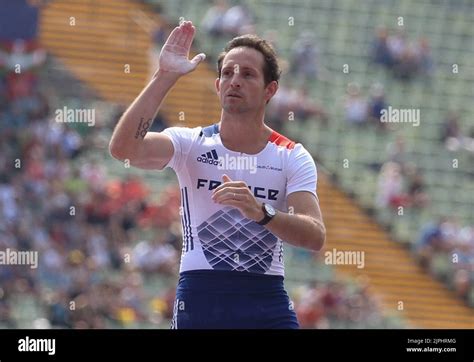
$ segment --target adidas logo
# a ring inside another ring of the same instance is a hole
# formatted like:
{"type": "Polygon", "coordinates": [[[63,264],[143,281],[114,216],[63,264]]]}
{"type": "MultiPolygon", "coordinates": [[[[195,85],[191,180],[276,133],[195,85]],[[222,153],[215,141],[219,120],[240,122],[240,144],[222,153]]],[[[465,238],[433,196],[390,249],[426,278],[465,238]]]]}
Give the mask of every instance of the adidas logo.
{"type": "Polygon", "coordinates": [[[218,166],[221,162],[218,157],[216,150],[212,150],[210,151],[205,153],[200,156],[197,157],[197,161],[200,162],[213,165],[218,166]]]}

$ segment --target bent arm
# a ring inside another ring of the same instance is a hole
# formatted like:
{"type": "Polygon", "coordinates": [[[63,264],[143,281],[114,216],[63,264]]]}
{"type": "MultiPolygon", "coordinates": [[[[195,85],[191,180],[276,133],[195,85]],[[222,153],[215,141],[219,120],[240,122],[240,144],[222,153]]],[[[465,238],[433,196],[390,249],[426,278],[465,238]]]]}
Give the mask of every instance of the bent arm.
{"type": "MultiPolygon", "coordinates": [[[[317,198],[315,195],[307,191],[297,191],[289,194],[287,198],[288,213],[278,211],[271,221],[264,226],[273,234],[284,241],[296,246],[312,250],[319,251],[324,245],[326,234],[326,230],[323,222],[322,215],[317,198]]],[[[262,203],[260,203],[249,189],[246,183],[242,181],[232,181],[227,175],[223,175],[223,183],[213,190],[211,198],[214,202],[238,208],[245,217],[258,222],[264,218],[264,213],[262,209],[262,203]]]]}
{"type": "MultiPolygon", "coordinates": [[[[309,191],[297,191],[289,194],[287,198],[288,213],[277,211],[276,215],[264,226],[273,234],[284,241],[296,246],[312,250],[319,251],[324,245],[326,234],[326,230],[323,222],[322,215],[317,197],[309,191]]],[[[211,198],[214,202],[238,208],[245,217],[258,222],[264,218],[264,213],[262,209],[262,203],[260,203],[249,189],[247,184],[242,181],[232,181],[225,173],[222,178],[222,182],[212,193],[211,198]]]]}
{"type": "MultiPolygon", "coordinates": [[[[321,250],[324,245],[326,236],[326,230],[323,222],[322,215],[317,198],[312,194],[306,191],[301,191],[292,193],[288,196],[287,201],[289,213],[278,211],[275,217],[265,226],[271,233],[292,245],[316,251],[321,250]]],[[[263,219],[263,210],[261,216],[263,219]]]]}
{"type": "Polygon", "coordinates": [[[168,136],[160,133],[148,131],[164,99],[169,91],[179,78],[173,73],[162,72],[158,70],[149,83],[121,117],[112,135],[109,146],[109,150],[112,156],[117,159],[122,160],[128,159],[132,166],[149,169],[162,169],[169,161],[173,155],[173,146],[168,136]]]}
{"type": "Polygon", "coordinates": [[[188,58],[195,32],[192,22],[186,21],[172,31],[161,51],[159,61],[159,68],[145,88],[129,107],[119,121],[112,135],[109,145],[109,151],[114,158],[121,160],[129,160],[131,165],[147,169],[162,169],[171,159],[174,151],[171,139],[165,134],[154,132],[148,132],[157,113],[167,94],[180,77],[194,70],[205,57],[202,53],[189,60],[188,58]]]}

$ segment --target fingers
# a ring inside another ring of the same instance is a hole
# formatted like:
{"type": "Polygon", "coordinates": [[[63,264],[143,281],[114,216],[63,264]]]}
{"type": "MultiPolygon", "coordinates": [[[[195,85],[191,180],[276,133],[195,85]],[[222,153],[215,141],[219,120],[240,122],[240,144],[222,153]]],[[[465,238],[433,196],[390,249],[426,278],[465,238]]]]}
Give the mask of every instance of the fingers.
{"type": "Polygon", "coordinates": [[[177,44],[178,37],[180,36],[180,31],[181,33],[180,27],[175,27],[169,36],[165,44],[166,45],[173,45],[177,44]]]}
{"type": "Polygon", "coordinates": [[[211,197],[214,202],[220,203],[224,201],[230,200],[234,200],[241,201],[246,200],[249,190],[245,188],[239,187],[234,187],[228,186],[224,188],[219,190],[215,189],[211,197]]]}
{"type": "Polygon", "coordinates": [[[183,21],[179,26],[175,27],[168,38],[166,44],[171,45],[177,45],[185,47],[189,49],[195,34],[195,27],[193,26],[191,21],[183,21]]]}
{"type": "Polygon", "coordinates": [[[181,35],[178,41],[178,45],[184,47],[188,50],[189,50],[194,37],[195,31],[195,27],[193,26],[191,21],[185,21],[180,25],[181,31],[181,35]]]}
{"type": "Polygon", "coordinates": [[[189,50],[191,47],[192,42],[194,38],[195,32],[195,28],[192,24],[192,22],[188,21],[190,22],[185,22],[187,23],[185,29],[184,29],[186,36],[185,35],[183,46],[187,49],[189,50]]]}
{"type": "Polygon", "coordinates": [[[191,64],[192,63],[196,66],[206,58],[206,55],[203,53],[201,53],[197,55],[191,60],[191,64]]]}
{"type": "Polygon", "coordinates": [[[183,22],[180,26],[180,35],[178,39],[177,45],[184,47],[185,43],[186,43],[186,39],[188,35],[189,30],[188,27],[187,22],[183,22]]]}
{"type": "Polygon", "coordinates": [[[231,181],[233,182],[228,182],[220,184],[219,186],[214,189],[213,190],[213,194],[215,194],[219,192],[224,189],[231,188],[236,188],[240,190],[244,190],[249,188],[248,187],[245,183],[246,182],[238,181],[231,181]]]}
{"type": "Polygon", "coordinates": [[[225,194],[227,195],[222,195],[219,197],[214,198],[213,201],[218,204],[226,204],[229,202],[237,203],[241,206],[245,205],[246,203],[241,198],[240,200],[238,195],[234,196],[231,194],[225,194]]]}
{"type": "Polygon", "coordinates": [[[227,206],[231,206],[236,208],[242,211],[243,209],[243,203],[241,201],[231,200],[226,200],[219,203],[222,205],[227,206]]]}
{"type": "Polygon", "coordinates": [[[227,187],[231,187],[248,188],[247,184],[243,181],[232,181],[227,175],[223,175],[222,180],[223,182],[216,188],[212,191],[215,193],[222,189],[227,187]]]}
{"type": "Polygon", "coordinates": [[[232,181],[230,177],[228,175],[224,174],[223,174],[222,178],[223,182],[230,182],[232,181]]]}

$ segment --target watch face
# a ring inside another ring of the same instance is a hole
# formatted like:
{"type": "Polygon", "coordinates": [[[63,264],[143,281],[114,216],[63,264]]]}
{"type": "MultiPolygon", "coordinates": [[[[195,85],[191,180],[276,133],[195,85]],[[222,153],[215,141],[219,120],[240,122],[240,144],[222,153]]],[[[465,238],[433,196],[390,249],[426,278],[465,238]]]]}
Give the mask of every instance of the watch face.
{"type": "Polygon", "coordinates": [[[275,216],[276,212],[276,210],[270,205],[265,203],[265,209],[267,213],[271,216],[275,216]]]}

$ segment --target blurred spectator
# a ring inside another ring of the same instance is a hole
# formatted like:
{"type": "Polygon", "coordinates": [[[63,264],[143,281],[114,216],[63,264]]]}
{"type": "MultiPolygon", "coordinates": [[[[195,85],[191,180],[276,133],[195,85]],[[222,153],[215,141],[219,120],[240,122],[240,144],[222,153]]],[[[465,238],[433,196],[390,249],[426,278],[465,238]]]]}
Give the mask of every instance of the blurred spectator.
{"type": "Polygon", "coordinates": [[[472,132],[468,136],[464,136],[462,132],[459,124],[460,116],[455,112],[449,112],[442,126],[441,135],[441,140],[444,144],[447,150],[454,152],[463,149],[468,151],[474,154],[474,126],[471,131],[472,132]]]}
{"type": "Polygon", "coordinates": [[[249,7],[245,4],[237,4],[229,8],[227,1],[223,0],[216,0],[213,6],[209,8],[204,17],[201,24],[205,31],[210,35],[216,37],[222,36],[231,38],[236,36],[255,32],[253,16],[249,7]]]}
{"type": "Polygon", "coordinates": [[[295,309],[297,313],[300,324],[302,329],[309,328],[325,329],[334,328],[376,328],[384,325],[384,317],[380,311],[381,309],[380,302],[370,293],[367,281],[359,280],[355,282],[341,281],[320,282],[314,282],[310,284],[301,286],[298,291],[295,300],[295,309]]]}
{"type": "Polygon", "coordinates": [[[17,73],[21,73],[43,64],[46,58],[46,54],[44,50],[40,48],[32,41],[28,43],[22,39],[18,39],[13,42],[10,52],[7,52],[0,50],[0,64],[8,70],[17,73]]]}
{"type": "Polygon", "coordinates": [[[416,56],[418,60],[419,64],[420,74],[425,77],[429,79],[433,75],[434,69],[434,62],[429,44],[429,41],[425,38],[420,38],[418,46],[416,49],[417,54],[416,56]]]}
{"type": "Polygon", "coordinates": [[[393,60],[392,66],[396,66],[400,63],[400,61],[407,48],[408,44],[407,38],[406,34],[403,29],[398,28],[395,34],[391,34],[388,36],[387,43],[389,51],[393,60]]]}
{"type": "Polygon", "coordinates": [[[360,89],[359,85],[355,83],[350,83],[347,88],[347,97],[345,103],[345,116],[346,122],[352,125],[362,125],[366,124],[368,115],[368,105],[366,100],[361,96],[360,89]]]}
{"type": "Polygon", "coordinates": [[[222,29],[224,34],[230,37],[247,34],[255,32],[253,16],[249,7],[245,4],[238,4],[228,9],[225,13],[222,19],[222,29]]]}
{"type": "Polygon", "coordinates": [[[368,112],[368,116],[371,123],[372,123],[380,129],[386,129],[389,124],[385,122],[381,122],[380,118],[382,115],[382,110],[386,110],[388,107],[388,105],[385,98],[385,94],[383,86],[379,83],[374,83],[371,88],[371,97],[369,101],[368,112]]]}
{"type": "Polygon", "coordinates": [[[384,66],[388,68],[392,67],[394,61],[390,50],[388,44],[388,32],[386,28],[378,28],[376,31],[376,36],[373,42],[372,47],[372,53],[371,57],[373,62],[384,66]]]}
{"type": "Polygon", "coordinates": [[[324,125],[327,124],[328,116],[324,108],[312,99],[309,94],[308,89],[304,87],[300,90],[293,88],[293,89],[281,84],[277,92],[271,100],[266,111],[266,116],[274,129],[281,130],[285,122],[292,121],[305,122],[310,119],[320,118],[324,125]]]}
{"type": "MultiPolygon", "coordinates": [[[[454,244],[452,255],[455,261],[453,264],[454,268],[452,280],[452,284],[455,291],[461,298],[469,298],[470,289],[474,289],[474,227],[465,227],[460,230],[457,240],[454,244]]],[[[471,303],[474,303],[472,299],[471,303]]]]}
{"type": "Polygon", "coordinates": [[[14,41],[12,45],[8,46],[6,42],[3,46],[3,51],[0,43],[0,73],[5,72],[6,88],[6,93],[9,100],[12,101],[25,97],[30,96],[34,90],[35,83],[37,82],[37,77],[36,70],[45,62],[46,54],[44,50],[38,47],[34,41],[27,41],[19,39],[14,41]]]}
{"type": "Polygon", "coordinates": [[[148,75],[150,79],[158,69],[160,52],[173,28],[172,24],[164,23],[155,24],[151,31],[150,30],[152,40],[150,49],[149,50],[149,68],[148,75]]]}
{"type": "Polygon", "coordinates": [[[407,198],[403,190],[403,179],[400,165],[393,162],[388,162],[383,165],[378,178],[378,186],[376,198],[376,205],[383,208],[391,207],[396,208],[407,205],[407,198]]]}
{"type": "Polygon", "coordinates": [[[402,170],[404,170],[409,158],[406,149],[406,143],[405,138],[401,135],[397,135],[394,142],[392,142],[387,145],[388,161],[393,162],[399,164],[402,170]]]}
{"type": "Polygon", "coordinates": [[[414,245],[413,250],[421,265],[431,272],[434,276],[442,280],[472,307],[474,307],[474,227],[470,226],[466,227],[461,227],[454,219],[445,217],[440,219],[437,223],[431,223],[423,227],[420,233],[420,237],[414,245]]]}
{"type": "Polygon", "coordinates": [[[290,73],[298,80],[310,81],[316,79],[318,74],[318,52],[313,35],[309,32],[303,32],[298,38],[293,45],[291,52],[290,73]]]}
{"type": "Polygon", "coordinates": [[[416,208],[423,208],[428,206],[430,200],[428,195],[426,191],[426,186],[422,175],[419,169],[415,165],[411,164],[406,170],[406,175],[408,184],[407,191],[407,196],[409,205],[416,208]]]}
{"type": "Polygon", "coordinates": [[[133,251],[133,260],[135,260],[138,268],[146,273],[162,273],[171,276],[178,272],[177,268],[179,264],[179,258],[178,251],[171,245],[166,243],[166,241],[162,236],[158,236],[153,242],[141,241],[136,245],[133,251]]]}
{"type": "Polygon", "coordinates": [[[435,251],[440,249],[442,241],[441,225],[445,222],[444,217],[437,222],[428,224],[421,229],[420,236],[414,244],[414,250],[419,260],[420,264],[424,267],[428,267],[433,254],[435,251]]]}
{"type": "Polygon", "coordinates": [[[429,80],[433,74],[434,70],[434,63],[428,39],[424,37],[413,43],[409,41],[406,34],[403,29],[399,29],[392,35],[385,27],[376,29],[375,38],[372,42],[370,59],[373,63],[381,65],[392,72],[395,77],[405,81],[409,81],[417,76],[421,76],[425,79],[429,80]]]}
{"type": "Polygon", "coordinates": [[[97,159],[94,159],[89,162],[83,162],[80,171],[80,178],[84,180],[89,186],[92,190],[97,192],[102,191],[105,185],[106,181],[106,171],[104,167],[97,159]]]}
{"type": "Polygon", "coordinates": [[[396,77],[404,81],[408,81],[412,79],[417,75],[419,68],[419,60],[417,57],[416,50],[411,46],[405,45],[402,51],[402,53],[397,56],[397,60],[393,69],[395,77],[396,77]]]}
{"type": "Polygon", "coordinates": [[[127,326],[131,323],[162,323],[161,310],[148,315],[147,304],[151,297],[145,297],[143,282],[115,284],[110,279],[110,273],[117,271],[122,272],[132,263],[123,255],[127,244],[137,240],[134,234],[145,210],[169,202],[175,209],[171,212],[163,207],[163,217],[159,220],[153,219],[146,225],[146,229],[166,229],[164,236],[153,243],[151,269],[138,269],[139,273],[161,274],[164,279],[174,277],[178,264],[180,230],[171,226],[178,222],[179,188],[173,192],[165,190],[162,201],[148,201],[148,191],[140,178],[130,177],[116,183],[108,180],[107,171],[96,157],[90,159],[82,151],[84,146],[99,128],[95,127],[91,132],[81,135],[70,125],[56,123],[48,112],[50,108],[45,97],[35,91],[7,104],[5,112],[12,117],[12,122],[0,122],[0,249],[28,250],[37,251],[39,256],[38,268],[3,266],[0,270],[0,313],[2,326],[30,328],[37,325],[64,328],[103,328],[107,326],[127,326]],[[35,319],[18,319],[26,308],[34,308],[35,319]],[[20,160],[18,167],[14,168],[14,160],[20,160]],[[20,121],[22,126],[21,132],[16,132],[20,121]],[[21,104],[33,104],[22,108],[21,104]]]}
{"type": "Polygon", "coordinates": [[[206,31],[209,35],[218,37],[224,35],[224,26],[223,22],[224,20],[224,16],[228,9],[228,5],[227,1],[223,0],[215,0],[214,5],[209,8],[206,13],[201,23],[202,28],[206,31]]]}

